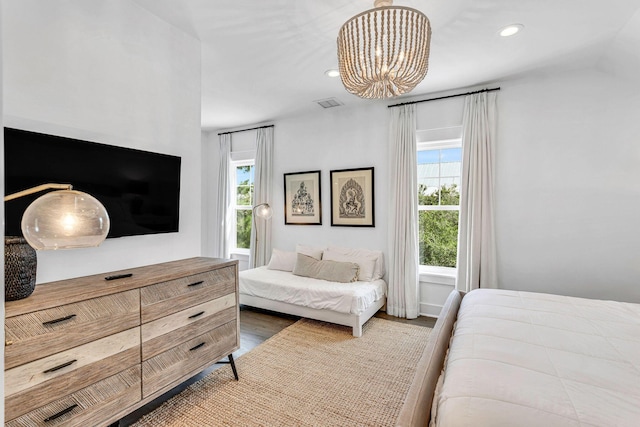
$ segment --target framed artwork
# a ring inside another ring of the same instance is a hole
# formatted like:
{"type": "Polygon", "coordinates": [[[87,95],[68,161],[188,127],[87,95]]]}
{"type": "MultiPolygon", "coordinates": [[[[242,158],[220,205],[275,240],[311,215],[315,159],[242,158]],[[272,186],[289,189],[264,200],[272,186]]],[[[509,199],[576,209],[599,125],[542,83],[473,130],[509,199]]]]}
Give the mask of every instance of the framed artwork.
{"type": "Polygon", "coordinates": [[[321,225],[321,180],[320,171],[309,171],[307,172],[288,173],[284,174],[285,204],[285,225],[321,225]]]}
{"type": "Polygon", "coordinates": [[[331,193],[331,226],[346,226],[375,227],[374,212],[374,167],[357,169],[335,170],[330,171],[331,193]]]}

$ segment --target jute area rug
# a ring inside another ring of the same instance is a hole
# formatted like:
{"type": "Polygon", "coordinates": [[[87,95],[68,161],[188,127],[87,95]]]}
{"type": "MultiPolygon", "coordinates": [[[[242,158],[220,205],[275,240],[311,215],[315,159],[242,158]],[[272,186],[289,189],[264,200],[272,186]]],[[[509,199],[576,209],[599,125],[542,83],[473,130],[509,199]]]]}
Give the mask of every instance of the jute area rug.
{"type": "Polygon", "coordinates": [[[416,365],[426,344],[431,328],[372,318],[365,324],[362,338],[353,338],[350,328],[303,318],[236,360],[240,381],[235,381],[229,365],[218,369],[203,379],[193,384],[135,423],[135,427],[250,426],[364,426],[378,427],[394,425],[414,374],[416,365]]]}

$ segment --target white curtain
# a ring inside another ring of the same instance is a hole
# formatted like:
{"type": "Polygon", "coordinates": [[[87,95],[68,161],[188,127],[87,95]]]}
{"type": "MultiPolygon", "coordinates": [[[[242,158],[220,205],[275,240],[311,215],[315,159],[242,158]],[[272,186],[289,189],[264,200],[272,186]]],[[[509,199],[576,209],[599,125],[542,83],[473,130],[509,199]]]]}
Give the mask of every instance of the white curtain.
{"type": "Polygon", "coordinates": [[[463,150],[458,249],[457,272],[457,289],[468,292],[478,288],[498,288],[494,228],[494,210],[493,169],[497,119],[496,93],[492,91],[466,96],[463,118],[463,150]]]}
{"type": "Polygon", "coordinates": [[[219,222],[218,227],[218,232],[216,248],[218,257],[226,258],[230,257],[229,244],[231,237],[231,210],[229,209],[230,203],[229,172],[231,145],[231,134],[219,134],[220,150],[219,177],[218,184],[217,218],[219,222]]]}
{"type": "Polygon", "coordinates": [[[387,313],[396,317],[416,318],[418,314],[418,228],[417,163],[416,130],[416,108],[414,104],[391,108],[390,141],[390,174],[389,227],[389,264],[388,273],[389,285],[387,303],[387,313]]]}
{"type": "MultiPolygon", "coordinates": [[[[273,127],[257,129],[256,152],[254,182],[254,207],[266,202],[273,208],[272,194],[273,180],[273,158],[274,154],[273,127]]],[[[266,220],[257,216],[253,218],[251,234],[250,253],[250,268],[253,268],[265,265],[269,262],[269,258],[271,254],[271,219],[266,220]]]]}

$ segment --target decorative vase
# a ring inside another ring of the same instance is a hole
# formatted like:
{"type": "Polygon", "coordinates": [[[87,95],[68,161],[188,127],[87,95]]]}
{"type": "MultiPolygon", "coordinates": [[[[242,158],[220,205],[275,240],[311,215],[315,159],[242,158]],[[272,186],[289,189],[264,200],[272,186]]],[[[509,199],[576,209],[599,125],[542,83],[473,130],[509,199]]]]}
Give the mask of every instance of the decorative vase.
{"type": "Polygon", "coordinates": [[[21,237],[5,237],[5,301],[11,301],[25,298],[32,294],[35,288],[37,263],[36,251],[21,237]]]}

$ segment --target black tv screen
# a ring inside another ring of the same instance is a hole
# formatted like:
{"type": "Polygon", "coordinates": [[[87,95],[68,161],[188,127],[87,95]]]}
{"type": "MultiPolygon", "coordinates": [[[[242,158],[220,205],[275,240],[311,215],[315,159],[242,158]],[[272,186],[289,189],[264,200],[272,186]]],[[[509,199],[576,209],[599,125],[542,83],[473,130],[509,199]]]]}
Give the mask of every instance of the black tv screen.
{"type": "MultiPolygon", "coordinates": [[[[74,190],[85,192],[96,198],[105,206],[110,218],[109,238],[148,234],[177,232],[179,224],[180,177],[181,163],[180,157],[120,147],[10,128],[4,128],[5,146],[5,195],[46,183],[72,184],[74,190]]],[[[5,202],[5,236],[21,236],[20,224],[22,215],[29,204],[44,192],[5,202]]]]}

